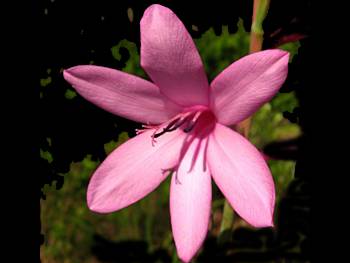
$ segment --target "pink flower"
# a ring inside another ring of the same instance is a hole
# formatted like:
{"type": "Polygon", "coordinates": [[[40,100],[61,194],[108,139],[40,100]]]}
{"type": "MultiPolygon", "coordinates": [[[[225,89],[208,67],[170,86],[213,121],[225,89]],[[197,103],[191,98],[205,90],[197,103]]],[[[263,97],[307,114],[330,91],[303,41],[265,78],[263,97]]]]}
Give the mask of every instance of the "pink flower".
{"type": "Polygon", "coordinates": [[[90,209],[100,213],[107,213],[124,208],[136,202],[151,192],[173,171],[170,192],[170,207],[172,231],[179,257],[186,262],[190,261],[202,244],[207,234],[210,215],[212,194],[211,176],[237,213],[254,227],[263,227],[272,226],[275,196],[274,182],[268,167],[260,152],[246,139],[226,126],[234,125],[250,116],[263,104],[272,98],[286,79],[289,53],[279,50],[267,50],[249,55],[232,64],[221,73],[209,85],[202,62],[192,39],[182,23],[172,11],[165,7],[155,4],[146,9],[141,22],[141,64],[154,83],[117,70],[98,66],[86,65],[73,67],[64,71],[64,78],[86,99],[111,113],[146,124],[136,137],[132,138],[112,152],[94,173],[89,184],[87,194],[87,202],[90,209]]]}

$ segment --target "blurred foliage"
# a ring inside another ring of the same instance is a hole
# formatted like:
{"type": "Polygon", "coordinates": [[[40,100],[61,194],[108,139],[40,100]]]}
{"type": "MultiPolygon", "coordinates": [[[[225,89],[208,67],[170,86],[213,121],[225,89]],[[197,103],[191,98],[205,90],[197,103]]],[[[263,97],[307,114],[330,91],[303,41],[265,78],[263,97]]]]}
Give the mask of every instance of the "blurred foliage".
{"type": "Polygon", "coordinates": [[[195,40],[196,45],[202,58],[208,77],[209,81],[213,80],[217,75],[234,61],[245,55],[249,53],[249,33],[245,31],[243,25],[243,21],[239,19],[238,26],[238,31],[234,34],[230,34],[227,26],[222,26],[222,34],[218,36],[215,35],[213,28],[211,28],[201,36],[201,38],[195,40]]]}
{"type": "Polygon", "coordinates": [[[129,59],[125,62],[127,64],[126,65],[122,70],[126,72],[131,74],[140,76],[141,77],[146,78],[147,76],[146,74],[140,65],[140,57],[138,53],[136,44],[125,39],[121,41],[116,45],[111,48],[111,51],[113,56],[116,60],[120,60],[121,58],[121,51],[123,51],[127,50],[127,51],[129,55],[129,59]]]}
{"type": "MultiPolygon", "coordinates": [[[[43,262],[62,262],[66,263],[85,262],[99,262],[101,261],[92,255],[92,251],[98,251],[96,244],[99,239],[95,237],[102,237],[117,244],[127,240],[143,240],[147,243],[144,252],[154,257],[150,262],[170,262],[166,255],[171,255],[173,262],[178,262],[172,240],[168,206],[169,192],[169,180],[164,181],[158,189],[136,204],[117,212],[106,215],[99,215],[89,211],[86,205],[86,191],[89,179],[100,161],[93,160],[89,154],[80,162],[71,163],[69,172],[64,174],[65,182],[61,190],[55,190],[47,185],[43,188],[47,199],[41,201],[42,209],[42,227],[45,234],[45,243],[41,248],[41,257],[43,262]]],[[[247,54],[249,46],[249,34],[245,30],[241,19],[238,24],[238,31],[234,34],[230,34],[227,26],[222,26],[222,34],[217,36],[212,28],[208,30],[199,38],[195,41],[205,66],[210,81],[232,62],[247,54]]],[[[251,141],[260,149],[269,142],[298,137],[300,133],[300,128],[283,117],[283,111],[291,112],[298,104],[294,92],[278,94],[271,102],[264,105],[254,116],[250,136],[251,141]]],[[[124,39],[112,47],[110,55],[118,62],[121,58],[121,54],[128,54],[123,71],[138,75],[142,77],[147,77],[140,65],[137,47],[134,43],[124,39]]],[[[295,165],[293,161],[270,160],[269,164],[276,183],[277,203],[285,192],[293,177],[295,165]]],[[[212,224],[210,230],[209,237],[215,237],[218,233],[223,203],[222,196],[214,185],[214,196],[212,214],[212,224]]],[[[105,154],[109,154],[113,150],[128,139],[128,132],[120,132],[117,140],[113,140],[103,145],[105,154]]],[[[282,48],[289,51],[294,55],[298,52],[299,43],[295,42],[283,46],[282,48]]],[[[49,151],[41,149],[41,158],[52,162],[52,157],[49,151]]],[[[78,95],[72,90],[68,89],[65,93],[66,99],[73,99],[78,95]]],[[[45,87],[52,79],[48,77],[41,80],[41,86],[45,87]]],[[[236,217],[236,228],[247,225],[236,217]]],[[[147,262],[135,259],[129,262],[147,262]]]]}

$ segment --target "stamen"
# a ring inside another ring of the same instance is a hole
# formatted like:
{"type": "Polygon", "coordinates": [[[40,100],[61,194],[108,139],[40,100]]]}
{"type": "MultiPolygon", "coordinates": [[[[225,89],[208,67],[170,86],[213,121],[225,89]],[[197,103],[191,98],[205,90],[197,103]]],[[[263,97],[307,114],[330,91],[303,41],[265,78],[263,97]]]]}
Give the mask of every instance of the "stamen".
{"type": "Polygon", "coordinates": [[[188,121],[188,117],[194,113],[192,112],[188,112],[179,116],[180,115],[178,115],[169,121],[167,126],[160,132],[154,132],[156,133],[152,136],[155,138],[156,138],[166,133],[166,132],[170,132],[175,130],[181,126],[187,121],[188,121]]]}
{"type": "Polygon", "coordinates": [[[177,117],[175,118],[170,120],[167,126],[164,128],[163,129],[161,132],[156,132],[159,130],[156,130],[153,136],[153,138],[156,138],[164,134],[178,121],[179,117],[177,117]]]}
{"type": "Polygon", "coordinates": [[[189,124],[184,130],[184,132],[188,133],[188,132],[192,131],[199,118],[203,111],[198,111],[192,119],[189,124]]]}
{"type": "Polygon", "coordinates": [[[186,117],[184,118],[182,118],[178,120],[172,128],[167,129],[168,132],[174,131],[175,130],[181,126],[186,122],[188,118],[186,117]]]}
{"type": "Polygon", "coordinates": [[[153,129],[158,127],[158,125],[154,125],[144,124],[142,125],[142,129],[135,129],[136,134],[138,135],[148,130],[149,129],[153,129]]]}
{"type": "Polygon", "coordinates": [[[175,116],[171,119],[164,123],[160,125],[145,125],[141,126],[145,129],[136,129],[136,134],[140,134],[148,129],[155,129],[151,137],[153,147],[156,142],[156,138],[161,136],[168,132],[171,132],[175,130],[184,126],[183,132],[190,133],[194,128],[198,122],[202,113],[207,111],[207,109],[203,107],[198,108],[191,108],[186,111],[175,116]]]}
{"type": "Polygon", "coordinates": [[[157,133],[156,133],[151,137],[156,138],[157,138],[162,135],[166,133],[166,129],[163,129],[161,132],[157,133]]]}

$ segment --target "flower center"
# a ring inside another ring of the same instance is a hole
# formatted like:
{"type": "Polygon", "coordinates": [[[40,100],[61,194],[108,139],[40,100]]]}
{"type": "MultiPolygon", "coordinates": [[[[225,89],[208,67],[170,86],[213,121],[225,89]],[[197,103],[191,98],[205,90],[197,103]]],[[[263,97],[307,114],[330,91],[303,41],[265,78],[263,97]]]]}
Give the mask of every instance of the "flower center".
{"type": "Polygon", "coordinates": [[[153,138],[157,138],[166,133],[171,132],[177,129],[182,129],[184,133],[189,133],[193,131],[193,135],[202,137],[208,134],[214,127],[216,120],[214,115],[209,108],[202,106],[196,106],[187,108],[181,113],[177,115],[165,123],[160,126],[154,133],[153,138]]]}
{"type": "MultiPolygon", "coordinates": [[[[174,167],[171,167],[163,169],[162,168],[163,172],[174,171],[177,184],[179,181],[177,177],[177,170],[180,164],[191,144],[195,142],[196,144],[196,148],[194,156],[192,158],[192,162],[190,170],[193,168],[198,156],[199,148],[204,147],[206,152],[208,141],[208,136],[214,128],[216,123],[216,118],[212,111],[207,107],[198,105],[189,108],[185,108],[182,113],[180,113],[171,119],[164,123],[160,125],[152,126],[154,125],[143,125],[143,129],[135,131],[139,134],[148,129],[153,129],[154,131],[152,137],[152,146],[156,142],[156,138],[157,138],[165,134],[176,130],[181,129],[186,135],[183,141],[179,156],[179,159],[174,167]]],[[[205,172],[206,166],[206,160],[204,156],[203,163],[203,169],[205,172]]]]}

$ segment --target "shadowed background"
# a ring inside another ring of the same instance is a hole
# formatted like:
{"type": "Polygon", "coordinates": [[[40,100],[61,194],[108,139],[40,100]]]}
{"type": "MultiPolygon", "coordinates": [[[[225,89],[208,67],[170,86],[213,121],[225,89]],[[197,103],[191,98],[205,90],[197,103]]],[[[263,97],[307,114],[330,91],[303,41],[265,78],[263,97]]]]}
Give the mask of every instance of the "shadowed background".
{"type": "MultiPolygon", "coordinates": [[[[87,209],[86,202],[86,190],[89,179],[99,163],[115,148],[130,137],[135,136],[135,130],[141,125],[113,115],[98,108],[80,97],[64,80],[62,74],[63,69],[82,64],[94,64],[119,69],[148,79],[139,64],[140,34],[139,22],[145,9],[152,3],[160,3],[172,9],[183,22],[194,39],[205,66],[209,81],[234,61],[247,54],[249,50],[249,34],[251,23],[252,1],[233,1],[229,4],[213,1],[190,6],[178,1],[85,1],[51,0],[40,2],[42,59],[37,78],[40,92],[41,114],[40,168],[41,184],[41,232],[42,236],[41,257],[43,262],[178,262],[172,237],[169,216],[169,180],[164,181],[158,189],[141,201],[123,210],[107,215],[97,215],[87,209]]],[[[277,197],[275,217],[276,229],[253,229],[236,215],[232,232],[227,242],[217,243],[221,223],[224,198],[213,183],[213,197],[211,223],[207,239],[195,262],[309,262],[310,232],[310,178],[304,167],[307,162],[308,100],[307,93],[311,86],[306,78],[310,59],[310,25],[308,19],[310,5],[308,1],[272,1],[269,13],[264,24],[265,35],[264,48],[280,48],[291,52],[288,77],[280,92],[271,102],[264,105],[254,116],[249,139],[270,157],[269,163],[276,185],[277,197]]]]}

